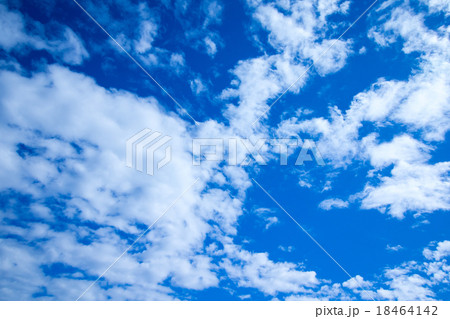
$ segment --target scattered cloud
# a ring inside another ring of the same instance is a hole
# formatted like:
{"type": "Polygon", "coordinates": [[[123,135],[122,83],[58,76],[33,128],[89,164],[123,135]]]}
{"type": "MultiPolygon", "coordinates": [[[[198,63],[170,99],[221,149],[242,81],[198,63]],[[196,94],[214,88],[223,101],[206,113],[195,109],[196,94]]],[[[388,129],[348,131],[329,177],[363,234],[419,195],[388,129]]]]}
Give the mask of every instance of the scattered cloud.
{"type": "Polygon", "coordinates": [[[34,50],[45,50],[52,54],[57,59],[67,64],[74,65],[79,65],[90,56],[85,48],[82,40],[68,27],[56,23],[52,25],[51,32],[49,27],[42,24],[30,18],[26,19],[18,12],[9,10],[2,4],[0,4],[0,26],[4,31],[0,39],[0,47],[8,52],[13,50],[19,54],[23,51],[24,53],[31,49],[34,50]],[[25,31],[31,28],[35,31],[31,34],[25,31]]]}
{"type": "Polygon", "coordinates": [[[424,255],[427,259],[432,260],[440,260],[450,255],[450,241],[446,240],[446,241],[439,242],[435,247],[435,249],[433,252],[430,248],[426,248],[423,252],[424,255]]]}
{"type": "Polygon", "coordinates": [[[287,119],[280,124],[280,129],[288,128],[291,133],[303,133],[318,137],[317,146],[324,158],[329,161],[337,168],[345,167],[354,162],[369,160],[374,169],[368,177],[374,176],[374,172],[393,164],[389,175],[377,174],[354,199],[360,199],[362,209],[376,209],[401,219],[407,211],[415,212],[417,216],[423,213],[450,209],[448,196],[450,184],[448,173],[450,169],[449,162],[429,163],[430,153],[435,147],[434,142],[443,140],[450,127],[449,117],[450,85],[448,78],[450,43],[447,29],[441,27],[436,30],[431,30],[425,25],[423,15],[415,13],[406,3],[381,16],[382,23],[371,29],[369,35],[379,46],[387,46],[402,38],[403,52],[407,54],[417,53],[421,56],[418,70],[413,70],[408,80],[386,80],[381,78],[369,89],[356,95],[345,113],[337,106],[330,107],[328,118],[320,117],[303,120],[297,118],[287,119]],[[395,135],[391,141],[379,142],[377,133],[371,133],[365,136],[359,136],[369,122],[380,130],[391,126],[402,127],[406,126],[413,136],[408,134],[395,135]]]}
{"type": "Polygon", "coordinates": [[[324,210],[330,210],[334,208],[335,208],[339,209],[348,207],[349,203],[340,199],[336,199],[332,198],[331,199],[327,199],[323,201],[319,204],[319,208],[323,209],[324,210]]]}
{"type": "Polygon", "coordinates": [[[386,250],[396,252],[400,250],[404,249],[404,247],[400,245],[396,245],[392,246],[388,244],[386,247],[386,250]]]}

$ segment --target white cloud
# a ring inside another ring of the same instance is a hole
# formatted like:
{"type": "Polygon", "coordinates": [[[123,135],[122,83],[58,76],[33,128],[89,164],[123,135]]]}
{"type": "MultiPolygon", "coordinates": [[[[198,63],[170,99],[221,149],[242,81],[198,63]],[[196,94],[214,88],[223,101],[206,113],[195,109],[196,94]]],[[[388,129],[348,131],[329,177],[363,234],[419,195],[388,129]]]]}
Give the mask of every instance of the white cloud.
{"type": "Polygon", "coordinates": [[[279,250],[286,252],[291,252],[295,250],[295,247],[293,246],[288,246],[286,247],[281,245],[277,247],[279,248],[277,249],[281,249],[279,250]]]}
{"type": "MultiPolygon", "coordinates": [[[[192,130],[177,115],[166,113],[155,99],[138,97],[128,92],[103,89],[90,78],[59,66],[52,66],[37,73],[25,76],[18,72],[1,71],[0,76],[1,133],[0,190],[13,190],[30,196],[36,202],[20,211],[38,219],[19,226],[1,224],[1,231],[21,237],[5,239],[0,249],[1,261],[0,295],[15,299],[74,299],[112,262],[145,227],[153,222],[170,202],[196,177],[200,175],[200,182],[145,236],[132,253],[125,255],[87,295],[86,299],[174,299],[174,292],[162,284],[168,281],[174,286],[189,289],[202,289],[219,286],[223,270],[241,287],[255,288],[272,297],[282,293],[293,293],[288,299],[351,299],[345,288],[361,293],[350,281],[330,284],[299,263],[272,261],[267,253],[249,252],[233,242],[246,191],[251,184],[248,174],[242,167],[219,168],[214,162],[204,166],[201,172],[191,165],[189,143],[192,136],[230,135],[245,130],[260,110],[304,69],[303,64],[295,62],[294,52],[304,59],[317,60],[317,53],[330,42],[319,30],[329,14],[348,12],[348,2],[318,1],[318,10],[307,6],[313,2],[259,6],[261,22],[269,32],[269,41],[278,49],[284,46],[290,51],[243,61],[232,71],[239,83],[235,88],[224,92],[224,96],[240,98],[240,104],[228,106],[231,128],[211,120],[192,130]],[[173,136],[173,162],[152,178],[125,167],[123,146],[126,139],[146,126],[173,136]],[[48,276],[43,268],[56,262],[73,270],[48,276]],[[36,154],[20,154],[20,145],[35,149],[36,154]],[[294,30],[281,30],[279,21],[292,24],[294,30]],[[53,228],[59,217],[67,221],[62,229],[53,228]],[[206,187],[210,181],[221,183],[224,189],[206,187]],[[49,199],[58,200],[61,206],[57,210],[48,203],[49,199]],[[208,236],[217,241],[205,247],[205,240],[208,236]],[[281,5],[293,13],[284,15],[281,5]],[[304,37],[299,40],[291,32],[304,37]],[[34,242],[31,248],[24,243],[34,242]]],[[[368,159],[376,169],[394,164],[391,177],[382,177],[379,185],[365,187],[362,205],[366,208],[388,209],[393,216],[401,217],[406,210],[431,211],[448,207],[448,163],[426,164],[431,148],[424,143],[441,139],[446,130],[445,96],[436,97],[427,114],[420,113],[419,107],[412,107],[405,96],[420,92],[415,98],[422,103],[448,86],[443,75],[436,76],[441,56],[427,71],[413,76],[406,82],[380,80],[380,85],[358,96],[346,115],[334,108],[331,122],[323,118],[297,124],[299,128],[322,135],[324,145],[333,145],[328,155],[344,162],[357,157],[368,159]],[[406,135],[396,137],[390,142],[379,143],[374,139],[367,139],[365,145],[358,145],[358,129],[364,120],[382,121],[387,118],[423,132],[424,142],[406,135]],[[419,84],[424,79],[433,79],[431,86],[419,84]],[[393,196],[391,190],[403,189],[393,196]]],[[[432,298],[431,286],[448,280],[449,269],[443,258],[448,255],[448,243],[438,243],[435,250],[428,248],[423,253],[430,261],[422,267],[412,263],[385,271],[386,286],[377,290],[380,297],[391,299],[432,298]]],[[[4,19],[14,25],[11,38],[0,38],[0,44],[7,50],[15,50],[23,45],[46,48],[67,64],[80,64],[85,58],[82,43],[69,28],[64,30],[64,39],[53,42],[44,38],[26,38],[20,16],[8,13],[4,19]]],[[[319,72],[325,74],[342,68],[349,53],[350,42],[341,42],[321,61],[316,61],[319,72]]],[[[154,32],[148,27],[138,42],[137,50],[147,54],[152,47],[154,32]]],[[[219,3],[209,1],[207,25],[220,22],[219,3]]],[[[346,202],[330,198],[323,207],[346,207],[346,202]]],[[[8,207],[2,214],[2,219],[21,219],[8,207]]],[[[373,284],[357,275],[365,288],[373,284]]],[[[300,183],[311,187],[310,180],[302,177],[300,183]]],[[[276,217],[269,216],[267,227],[276,222],[276,217]]],[[[408,42],[406,52],[418,47],[408,42]]],[[[174,64],[180,62],[175,53],[174,64]]]]}
{"type": "Polygon", "coordinates": [[[388,289],[382,288],[378,289],[377,293],[381,298],[389,300],[406,300],[410,301],[415,300],[431,300],[434,295],[433,291],[429,287],[430,283],[427,279],[417,274],[410,274],[410,272],[414,266],[413,262],[402,267],[386,270],[384,275],[388,279],[387,284],[389,288],[388,289]]]}
{"type": "MultiPolygon", "coordinates": [[[[342,287],[349,289],[353,292],[352,298],[358,294],[365,299],[373,298],[377,300],[435,300],[437,291],[446,290],[446,286],[450,281],[450,267],[445,259],[441,261],[441,252],[446,250],[447,241],[432,245],[436,249],[428,248],[424,249],[424,255],[429,261],[407,261],[398,266],[394,267],[386,268],[381,275],[375,275],[373,281],[365,280],[360,275],[355,276],[360,284],[359,286],[354,279],[342,283],[342,287]]],[[[395,250],[402,249],[398,246],[394,246],[395,250]]],[[[340,294],[346,294],[345,288],[340,294]]],[[[339,283],[333,285],[339,288],[339,283]]]]}
{"type": "Polygon", "coordinates": [[[359,275],[356,276],[342,283],[342,286],[353,290],[366,289],[367,289],[371,288],[373,284],[369,281],[365,281],[363,277],[359,275]]]}
{"type": "Polygon", "coordinates": [[[448,172],[450,169],[450,162],[443,162],[432,165],[401,163],[395,166],[391,172],[392,176],[380,177],[381,183],[375,186],[367,185],[359,195],[362,200],[361,207],[365,209],[378,209],[381,211],[386,211],[395,218],[403,218],[406,211],[411,211],[419,213],[427,213],[439,210],[450,210],[450,200],[448,196],[450,189],[450,182],[448,178],[448,172]]]}
{"type": "Polygon", "coordinates": [[[319,289],[310,289],[300,294],[296,295],[294,294],[286,297],[285,300],[290,301],[308,301],[331,300],[352,300],[352,296],[343,289],[341,284],[337,283],[331,284],[324,284],[317,288],[319,289]]]}
{"type": "Polygon", "coordinates": [[[438,243],[435,248],[435,251],[433,251],[429,248],[424,249],[423,253],[426,258],[430,260],[441,260],[441,259],[450,255],[450,241],[446,240],[438,243]]]}
{"type": "Polygon", "coordinates": [[[259,218],[263,219],[266,224],[265,227],[266,230],[275,225],[279,223],[279,219],[275,216],[270,216],[274,214],[274,211],[271,210],[267,208],[257,208],[259,209],[255,209],[254,212],[259,218]]]}
{"type": "MultiPolygon", "coordinates": [[[[142,225],[150,225],[176,196],[180,194],[197,176],[201,178],[198,186],[188,192],[154,227],[138,244],[139,251],[123,257],[105,276],[110,286],[105,288],[101,283],[88,292],[86,299],[171,299],[171,289],[162,287],[161,283],[170,278],[172,285],[190,289],[202,289],[218,285],[217,267],[203,250],[205,237],[216,232],[232,236],[236,234],[237,217],[242,213],[242,197],[250,184],[248,176],[241,167],[230,167],[222,171],[224,184],[237,192],[232,198],[227,190],[205,188],[205,183],[217,175],[217,164],[202,165],[201,171],[192,166],[190,151],[192,132],[187,132],[187,124],[172,114],[166,114],[154,98],[139,98],[125,91],[110,91],[100,87],[90,78],[53,64],[45,71],[25,77],[13,72],[4,71],[0,72],[2,117],[1,132],[7,136],[0,144],[2,165],[0,189],[4,191],[11,189],[32,196],[34,203],[29,213],[50,225],[62,217],[75,222],[70,229],[24,232],[16,228],[7,228],[4,233],[19,232],[30,241],[39,240],[39,244],[32,249],[11,239],[11,247],[16,247],[18,259],[23,253],[24,269],[3,268],[3,287],[9,287],[8,298],[29,299],[43,286],[50,296],[41,298],[74,299],[127,247],[129,241],[117,235],[116,231],[134,239],[142,230],[142,225]],[[125,167],[125,140],[145,126],[172,136],[172,162],[152,177],[125,167]],[[69,289],[64,290],[64,285],[76,280],[64,278],[47,279],[40,266],[60,263],[76,268],[81,275],[69,289]],[[18,278],[26,277],[28,270],[34,272],[36,280],[24,291],[18,278]],[[48,198],[61,201],[61,212],[54,211],[45,203],[48,198]],[[18,145],[38,150],[37,154],[18,154],[18,145]],[[82,226],[86,222],[98,225],[98,229],[82,226]],[[25,264],[34,255],[39,255],[41,259],[25,264]]],[[[198,134],[222,126],[211,122],[200,130],[198,134]]],[[[20,219],[13,211],[4,212],[3,218],[20,219]]],[[[26,227],[35,227],[35,222],[29,222],[26,227]]],[[[0,254],[5,255],[9,251],[3,250],[0,254]]]]}
{"type": "Polygon", "coordinates": [[[285,299],[290,300],[356,300],[354,299],[397,300],[409,301],[418,300],[435,300],[437,291],[446,291],[447,286],[450,281],[450,267],[440,254],[444,251],[444,255],[448,255],[447,249],[448,241],[444,241],[437,244],[435,243],[424,250],[424,255],[429,261],[407,261],[395,267],[386,268],[382,274],[373,276],[374,280],[368,280],[359,275],[342,283],[331,283],[323,280],[320,285],[311,289],[307,289],[300,294],[294,294],[285,299]]]}
{"type": "Polygon", "coordinates": [[[391,251],[397,252],[398,251],[404,249],[404,247],[400,245],[398,245],[392,246],[388,244],[386,247],[386,250],[391,251]]]}
{"type": "Polygon", "coordinates": [[[365,209],[375,208],[387,212],[396,218],[402,218],[407,211],[421,213],[450,209],[450,203],[448,197],[450,183],[448,173],[450,169],[449,162],[428,164],[437,141],[443,141],[450,127],[450,121],[448,115],[450,111],[450,82],[447,75],[450,71],[449,55],[450,49],[449,30],[443,27],[432,30],[425,26],[423,14],[416,14],[408,5],[404,4],[387,12],[381,17],[382,22],[369,32],[370,36],[379,35],[375,40],[382,45],[388,45],[396,41],[403,40],[403,50],[405,54],[418,53],[420,57],[417,70],[413,70],[409,78],[405,81],[380,79],[369,89],[356,95],[350,105],[349,109],[344,112],[337,106],[332,107],[328,118],[321,117],[305,120],[294,117],[283,121],[279,127],[278,131],[287,131],[291,134],[307,133],[317,138],[316,144],[323,157],[333,164],[335,168],[344,167],[356,162],[369,160],[374,169],[370,172],[368,177],[374,177],[354,199],[362,199],[361,207],[365,209]],[[382,132],[385,127],[406,128],[409,132],[395,135],[391,141],[379,142],[376,134],[360,136],[363,127],[369,123],[382,132]],[[385,176],[379,169],[393,165],[390,175],[385,176]]]}
{"type": "MultiPolygon", "coordinates": [[[[237,219],[242,213],[242,203],[247,188],[251,185],[247,172],[242,167],[228,167],[218,172],[217,162],[202,166],[201,171],[193,166],[189,147],[193,134],[204,135],[229,132],[223,125],[210,121],[192,131],[188,131],[189,125],[173,114],[166,113],[154,98],[140,98],[128,92],[104,89],[96,84],[93,79],[60,66],[52,65],[26,77],[17,72],[0,71],[1,132],[5,137],[0,144],[2,165],[0,191],[12,190],[30,196],[35,204],[19,208],[40,221],[29,220],[24,226],[3,226],[2,232],[16,234],[22,238],[18,240],[10,238],[0,251],[1,256],[9,255],[12,248],[18,260],[3,258],[1,283],[2,295],[12,299],[48,299],[73,300],[142,232],[144,225],[150,225],[174,198],[178,195],[199,175],[201,181],[181,199],[151,230],[135,247],[136,251],[126,255],[85,295],[85,299],[174,299],[171,288],[162,286],[168,279],[173,286],[189,289],[202,289],[218,286],[221,279],[218,275],[219,266],[227,263],[217,264],[209,254],[216,256],[218,252],[204,248],[205,237],[224,236],[226,241],[236,234],[237,219]],[[172,162],[151,177],[126,167],[124,161],[125,140],[146,126],[172,136],[172,162]],[[205,183],[215,179],[218,173],[223,174],[222,183],[233,192],[233,198],[228,190],[208,188],[205,183]],[[45,273],[44,265],[63,264],[69,271],[50,276],[45,273]],[[61,218],[70,222],[63,229],[54,228],[61,218]],[[59,209],[54,210],[47,200],[58,201],[59,209]],[[33,247],[27,247],[26,242],[37,242],[33,247]],[[23,261],[19,267],[14,266],[19,260],[23,261]]],[[[273,262],[264,254],[259,254],[262,264],[273,268],[260,279],[251,276],[252,253],[240,248],[238,254],[228,247],[222,258],[233,261],[231,268],[238,283],[243,280],[249,285],[269,292],[299,290],[296,285],[314,285],[317,281],[314,272],[302,271],[300,264],[273,262]],[[280,275],[277,285],[270,289],[265,287],[275,275],[280,275]],[[236,267],[240,264],[245,268],[242,272],[236,267]]],[[[17,200],[10,198],[13,209],[2,212],[2,217],[17,221],[17,200]]]]}
{"type": "Polygon", "coordinates": [[[262,120],[268,116],[264,113],[269,105],[269,100],[274,98],[298,80],[290,89],[293,92],[298,92],[304,85],[309,76],[305,74],[299,81],[298,77],[305,72],[307,66],[313,61],[317,71],[322,75],[338,71],[344,66],[347,58],[351,51],[350,46],[351,41],[335,40],[333,36],[328,36],[326,30],[332,30],[336,25],[332,22],[325,19],[332,13],[341,13],[345,11],[338,5],[339,1],[331,1],[327,4],[322,1],[285,2],[281,1],[271,4],[267,4],[260,1],[248,1],[252,16],[268,33],[268,42],[275,49],[275,53],[270,55],[266,54],[258,57],[240,61],[232,72],[237,80],[232,82],[236,86],[223,91],[222,98],[226,99],[239,98],[239,102],[227,105],[226,116],[232,123],[236,131],[242,134],[255,131],[251,124],[261,116],[263,116],[262,120]],[[323,54],[326,49],[330,47],[333,42],[333,47],[323,54]]]}
{"type": "Polygon", "coordinates": [[[300,187],[311,188],[312,186],[312,184],[307,180],[301,178],[300,177],[299,182],[300,187]]]}
{"type": "Polygon", "coordinates": [[[326,18],[329,14],[344,13],[348,7],[348,2],[339,5],[340,1],[333,0],[329,1],[305,1],[292,3],[288,9],[291,14],[284,14],[280,11],[276,9],[274,5],[258,5],[255,11],[255,18],[260,22],[263,27],[269,31],[269,41],[276,49],[286,51],[293,56],[297,56],[303,59],[312,59],[318,72],[323,75],[337,71],[342,68],[345,64],[346,59],[350,52],[350,41],[347,42],[342,40],[324,39],[324,29],[328,28],[326,18]],[[325,54],[322,52],[330,48],[325,54]],[[330,46],[334,43],[333,47],[330,46]]]}
{"type": "Polygon", "coordinates": [[[186,44],[198,50],[207,54],[212,58],[213,58],[220,48],[225,46],[218,30],[218,26],[222,24],[223,8],[222,1],[210,0],[203,0],[198,2],[186,1],[181,2],[177,1],[172,4],[165,5],[172,8],[178,21],[182,26],[184,31],[184,35],[186,39],[186,44]],[[191,13],[195,11],[195,15],[191,13]]]}
{"type": "Polygon", "coordinates": [[[232,279],[238,281],[238,286],[245,287],[255,288],[269,295],[275,295],[280,292],[289,293],[294,293],[303,291],[308,287],[313,287],[319,284],[319,280],[316,277],[316,273],[312,271],[304,271],[302,265],[285,262],[274,262],[269,259],[267,253],[253,253],[243,250],[232,244],[225,244],[224,250],[227,254],[228,258],[223,261],[221,265],[227,272],[228,276],[232,279]]]}
{"type": "Polygon", "coordinates": [[[218,1],[205,1],[203,5],[204,10],[206,17],[204,23],[205,27],[211,24],[220,24],[222,21],[223,8],[222,4],[218,1]]]}
{"type": "Polygon", "coordinates": [[[49,50],[60,56],[63,61],[68,64],[76,65],[80,65],[89,55],[79,37],[69,28],[65,26],[64,35],[64,39],[56,41],[50,42],[52,46],[49,50]]]}
{"type": "MultiPolygon", "coordinates": [[[[447,286],[450,281],[450,265],[448,265],[446,260],[441,258],[448,255],[448,246],[449,241],[443,241],[439,243],[435,243],[424,249],[423,254],[428,260],[422,261],[407,261],[396,267],[388,268],[383,272],[382,276],[374,276],[378,280],[366,283],[364,288],[370,290],[366,293],[372,294],[372,297],[378,300],[406,300],[410,301],[417,300],[432,300],[436,298],[436,293],[442,289],[445,291],[447,286]]],[[[352,287],[345,282],[342,286],[352,289],[356,289],[354,293],[364,293],[352,284],[352,287]]]]}
{"type": "Polygon", "coordinates": [[[201,79],[202,78],[194,78],[194,79],[190,81],[190,85],[191,89],[194,94],[198,95],[208,90],[206,86],[201,79]]]}
{"type": "Polygon", "coordinates": [[[450,15],[450,1],[448,0],[421,0],[421,2],[428,6],[431,13],[442,12],[444,12],[446,16],[450,15]]]}
{"type": "Polygon", "coordinates": [[[3,4],[0,4],[0,27],[3,31],[0,35],[0,46],[8,52],[13,50],[20,54],[30,48],[38,50],[46,50],[50,53],[57,59],[72,65],[79,65],[90,56],[85,48],[81,39],[68,27],[55,24],[52,29],[45,32],[46,27],[38,22],[33,20],[26,21],[20,13],[8,10],[3,4]],[[32,26],[35,34],[25,32],[27,24],[32,26]],[[46,34],[51,34],[51,37],[47,38],[46,34]]]}
{"type": "Polygon", "coordinates": [[[172,55],[171,53],[170,60],[169,64],[171,68],[171,70],[175,73],[180,73],[185,66],[185,60],[183,55],[178,53],[173,53],[172,55]]]}
{"type": "Polygon", "coordinates": [[[142,21],[140,26],[140,30],[139,39],[135,41],[135,49],[138,53],[143,54],[147,53],[152,47],[152,43],[154,39],[157,34],[158,27],[157,24],[156,24],[151,21],[142,21]]]}
{"type": "Polygon", "coordinates": [[[217,46],[215,42],[209,37],[205,37],[204,40],[204,42],[208,55],[213,56],[217,53],[217,46]]]}
{"type": "Polygon", "coordinates": [[[265,227],[266,230],[270,228],[272,226],[278,223],[279,223],[279,221],[277,217],[273,216],[274,217],[269,217],[266,219],[267,223],[265,227]]]}
{"type": "Polygon", "coordinates": [[[427,162],[431,157],[429,154],[431,147],[424,144],[408,135],[407,134],[395,136],[391,142],[377,143],[371,137],[365,141],[366,152],[372,166],[376,168],[380,168],[388,166],[392,164],[399,164],[403,162],[414,164],[421,164],[427,162]]]}
{"type": "Polygon", "coordinates": [[[2,48],[8,51],[20,44],[28,42],[32,42],[32,46],[33,45],[40,48],[44,47],[44,43],[30,36],[25,33],[25,24],[22,15],[18,13],[9,10],[2,4],[0,4],[0,26],[3,31],[0,37],[0,44],[2,48]]]}
{"type": "Polygon", "coordinates": [[[225,89],[221,96],[225,99],[234,98],[238,97],[240,101],[238,105],[228,104],[225,114],[230,120],[234,129],[242,135],[246,132],[253,130],[252,124],[267,108],[266,104],[268,99],[275,97],[277,93],[281,91],[284,85],[288,85],[295,81],[295,76],[304,69],[302,66],[292,66],[292,69],[288,69],[289,63],[286,56],[282,55],[277,55],[268,57],[260,57],[240,62],[232,73],[239,79],[239,83],[238,87],[225,89]],[[273,69],[277,70],[277,65],[283,68],[274,73],[273,69]]]}
{"type": "MultiPolygon", "coordinates": [[[[1,72],[0,79],[3,94],[0,100],[4,116],[1,131],[9,137],[1,141],[2,163],[11,170],[2,170],[2,182],[0,186],[3,191],[11,188],[25,194],[31,194],[35,202],[45,205],[45,199],[66,196],[62,213],[65,218],[99,224],[98,230],[80,226],[72,230],[47,232],[31,254],[42,256],[33,268],[37,277],[43,276],[40,265],[60,262],[79,269],[90,277],[81,279],[70,291],[61,292],[57,286],[65,284],[54,278],[45,286],[49,294],[59,299],[73,299],[87,287],[92,277],[98,275],[130,244],[111,230],[117,229],[134,239],[140,231],[136,225],[150,225],[173,199],[185,189],[196,177],[187,148],[185,125],[181,120],[163,113],[155,100],[138,98],[126,92],[109,92],[98,86],[89,78],[60,67],[51,66],[46,73],[40,73],[28,78],[9,72],[1,72]],[[172,135],[173,158],[170,169],[158,171],[152,178],[124,166],[124,147],[126,139],[144,127],[148,127],[172,135]],[[18,143],[42,148],[42,155],[20,157],[16,152],[18,143]],[[91,244],[84,244],[79,237],[95,239],[91,244]],[[70,144],[77,143],[82,149],[80,155],[70,144]]],[[[220,224],[231,233],[237,215],[241,212],[238,200],[233,200],[234,211],[231,215],[231,205],[226,206],[226,212],[207,210],[207,206],[196,208],[196,202],[208,201],[208,194],[200,195],[203,182],[199,183],[200,188],[193,189],[142,240],[143,252],[127,255],[104,276],[113,287],[107,290],[96,287],[85,296],[89,299],[104,299],[108,296],[119,298],[170,298],[167,289],[162,293],[159,284],[171,275],[173,285],[193,289],[200,289],[217,285],[218,280],[208,257],[197,254],[202,251],[204,238],[213,228],[205,221],[216,216],[225,220],[220,224]],[[123,284],[133,285],[127,293],[118,292],[123,284]],[[139,295],[140,288],[149,292],[145,295],[139,295]],[[143,286],[142,277],[148,278],[143,286]]],[[[40,217],[50,214],[48,222],[56,218],[55,212],[38,212],[40,217]]],[[[10,212],[9,218],[19,218],[10,212]]],[[[13,280],[8,274],[3,280],[13,280]]],[[[15,271],[16,276],[26,276],[15,271]]],[[[23,245],[22,250],[31,250],[23,245]]]]}
{"type": "Polygon", "coordinates": [[[319,204],[319,208],[323,209],[324,210],[330,210],[334,208],[341,209],[339,208],[344,208],[348,207],[348,202],[342,200],[337,198],[330,198],[332,199],[327,199],[323,201],[319,204]]]}

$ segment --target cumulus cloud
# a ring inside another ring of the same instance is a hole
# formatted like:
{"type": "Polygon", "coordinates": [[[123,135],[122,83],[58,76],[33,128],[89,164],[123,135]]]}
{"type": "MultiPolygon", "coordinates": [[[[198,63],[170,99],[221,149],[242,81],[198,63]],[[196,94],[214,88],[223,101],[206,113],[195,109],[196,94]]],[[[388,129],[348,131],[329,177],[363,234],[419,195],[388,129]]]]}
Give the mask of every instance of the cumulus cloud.
{"type": "Polygon", "coordinates": [[[450,169],[450,162],[445,162],[432,165],[415,165],[404,163],[399,164],[394,167],[391,172],[392,176],[381,177],[381,183],[375,186],[367,185],[360,195],[362,199],[362,208],[369,209],[375,208],[381,211],[386,211],[391,215],[398,218],[403,218],[406,211],[411,211],[419,213],[427,213],[439,210],[450,210],[450,202],[448,195],[450,188],[450,183],[448,179],[448,172],[450,169]]]}
{"type": "Polygon", "coordinates": [[[240,250],[239,247],[230,244],[225,246],[224,250],[227,252],[228,258],[222,262],[222,266],[231,278],[238,281],[238,285],[242,287],[247,287],[256,288],[268,295],[275,295],[280,292],[289,293],[294,293],[303,291],[306,287],[313,287],[319,284],[315,271],[304,271],[302,265],[286,262],[274,262],[269,259],[267,253],[254,253],[240,250]]]}
{"type": "Polygon", "coordinates": [[[424,255],[427,259],[432,260],[441,260],[441,259],[450,255],[450,241],[446,240],[446,241],[439,242],[435,247],[434,251],[429,248],[426,248],[423,252],[424,255]]]}
{"type": "Polygon", "coordinates": [[[348,280],[342,283],[342,286],[350,289],[355,290],[367,288],[369,288],[373,285],[371,282],[367,281],[365,281],[363,277],[359,275],[355,276],[355,277],[348,280]]]}

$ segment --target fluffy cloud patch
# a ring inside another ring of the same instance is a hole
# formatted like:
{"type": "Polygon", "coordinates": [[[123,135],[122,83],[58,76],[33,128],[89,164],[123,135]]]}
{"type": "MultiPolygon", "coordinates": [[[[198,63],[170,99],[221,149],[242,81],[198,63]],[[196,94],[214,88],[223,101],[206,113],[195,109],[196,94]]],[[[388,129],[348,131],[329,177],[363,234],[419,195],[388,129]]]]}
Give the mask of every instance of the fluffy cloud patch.
{"type": "Polygon", "coordinates": [[[275,295],[280,292],[289,293],[294,293],[304,291],[306,287],[313,287],[319,284],[319,280],[316,277],[316,273],[312,271],[304,271],[302,265],[285,262],[274,262],[269,259],[267,253],[253,253],[241,250],[237,247],[229,244],[223,247],[229,257],[222,262],[222,266],[227,272],[230,278],[237,280],[240,287],[247,287],[256,288],[268,295],[275,295]]]}
{"type": "Polygon", "coordinates": [[[323,209],[324,210],[330,210],[334,208],[340,209],[338,208],[345,208],[349,206],[348,202],[338,199],[330,198],[332,199],[327,199],[323,201],[319,204],[319,208],[323,209]]]}
{"type": "Polygon", "coordinates": [[[74,65],[79,65],[90,56],[85,48],[81,39],[69,27],[60,25],[55,23],[51,31],[46,29],[46,27],[38,22],[30,19],[26,19],[18,12],[8,10],[3,4],[0,4],[0,26],[3,31],[0,37],[0,47],[8,52],[13,50],[20,53],[21,49],[26,51],[30,49],[39,50],[46,50],[50,53],[57,59],[67,64],[74,65]],[[31,29],[33,32],[27,32],[27,29],[31,29]],[[46,34],[50,34],[49,38],[46,34]]]}

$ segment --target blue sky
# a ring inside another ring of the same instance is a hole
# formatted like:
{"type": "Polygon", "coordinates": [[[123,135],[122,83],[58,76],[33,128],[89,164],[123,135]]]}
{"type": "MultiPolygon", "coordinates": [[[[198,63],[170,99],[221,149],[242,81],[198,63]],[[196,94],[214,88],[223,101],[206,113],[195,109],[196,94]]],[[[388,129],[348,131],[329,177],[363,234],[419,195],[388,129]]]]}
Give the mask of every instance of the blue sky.
{"type": "Polygon", "coordinates": [[[448,300],[450,296],[449,234],[450,172],[448,132],[450,128],[450,2],[446,0],[388,1],[290,0],[269,1],[249,0],[79,1],[80,5],[122,46],[123,50],[73,1],[16,1],[0,3],[0,127],[1,131],[0,208],[0,299],[5,300],[75,300],[81,295],[83,300],[448,300]],[[260,165],[252,156],[249,165],[231,165],[225,161],[205,161],[193,166],[192,140],[205,138],[263,140],[296,139],[300,144],[289,149],[288,165],[281,167],[275,147],[263,147],[260,152],[268,165],[260,165]],[[171,137],[172,161],[151,176],[125,166],[125,141],[146,127],[171,137]],[[326,165],[307,160],[303,165],[293,165],[304,142],[312,139],[326,165]],[[171,98],[131,59],[130,55],[169,93],[171,98]],[[99,277],[132,243],[132,248],[104,274],[99,277]],[[286,213],[304,227],[305,233],[286,213]]]}

